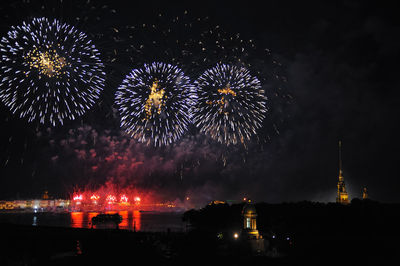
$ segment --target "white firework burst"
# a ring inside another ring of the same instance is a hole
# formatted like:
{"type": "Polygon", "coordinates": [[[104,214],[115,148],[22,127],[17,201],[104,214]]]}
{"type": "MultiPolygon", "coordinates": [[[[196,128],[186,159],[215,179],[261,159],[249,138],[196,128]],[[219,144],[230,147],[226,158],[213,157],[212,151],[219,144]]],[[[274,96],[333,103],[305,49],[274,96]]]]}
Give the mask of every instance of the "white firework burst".
{"type": "Polygon", "coordinates": [[[104,87],[105,77],[104,66],[100,58],[100,53],[87,35],[72,26],[55,19],[48,19],[43,17],[33,19],[18,26],[13,26],[6,36],[0,40],[0,99],[13,113],[18,114],[22,118],[27,118],[29,122],[38,121],[43,124],[63,124],[65,119],[73,120],[82,115],[94,105],[104,87]]]}
{"type": "Polygon", "coordinates": [[[260,82],[256,77],[252,76],[246,68],[232,65],[222,64],[217,64],[216,66],[205,71],[195,82],[198,98],[196,105],[195,103],[193,120],[196,126],[203,132],[219,142],[229,145],[230,144],[244,143],[252,138],[250,137],[256,134],[256,130],[262,127],[262,121],[264,120],[266,111],[266,98],[260,82]]]}
{"type": "Polygon", "coordinates": [[[116,94],[116,101],[121,117],[121,126],[126,132],[139,141],[149,144],[152,143],[156,146],[166,145],[174,142],[180,138],[187,129],[191,121],[191,106],[195,100],[194,87],[188,78],[181,69],[176,66],[160,62],[154,62],[150,64],[146,64],[141,68],[135,69],[130,72],[123,81],[116,94]]]}

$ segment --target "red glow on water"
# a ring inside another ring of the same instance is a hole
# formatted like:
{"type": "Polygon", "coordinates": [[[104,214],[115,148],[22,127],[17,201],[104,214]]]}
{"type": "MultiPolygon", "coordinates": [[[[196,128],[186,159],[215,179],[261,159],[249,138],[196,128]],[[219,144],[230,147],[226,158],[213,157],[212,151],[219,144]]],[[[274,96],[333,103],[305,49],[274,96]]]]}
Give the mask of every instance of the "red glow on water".
{"type": "Polygon", "coordinates": [[[135,231],[140,231],[141,227],[141,213],[138,211],[133,211],[132,230],[133,229],[135,231]]]}
{"type": "Polygon", "coordinates": [[[124,194],[123,194],[120,199],[120,202],[125,203],[129,202],[128,201],[128,197],[124,194]]]}
{"type": "Polygon", "coordinates": [[[71,212],[71,227],[77,228],[81,228],[83,227],[84,213],[82,212],[71,212]]]}
{"type": "Polygon", "coordinates": [[[128,228],[129,223],[128,222],[128,211],[119,211],[118,214],[122,216],[122,222],[118,225],[122,228],[128,228]]]}
{"type": "Polygon", "coordinates": [[[121,229],[126,229],[134,231],[141,231],[141,215],[140,211],[129,211],[125,210],[123,211],[116,211],[94,212],[70,212],[71,222],[71,227],[76,228],[91,228],[98,229],[103,227],[107,228],[115,228],[115,224],[104,224],[96,225],[92,227],[92,218],[96,216],[101,213],[109,214],[113,214],[117,213],[122,216],[122,220],[118,227],[121,229]]]}

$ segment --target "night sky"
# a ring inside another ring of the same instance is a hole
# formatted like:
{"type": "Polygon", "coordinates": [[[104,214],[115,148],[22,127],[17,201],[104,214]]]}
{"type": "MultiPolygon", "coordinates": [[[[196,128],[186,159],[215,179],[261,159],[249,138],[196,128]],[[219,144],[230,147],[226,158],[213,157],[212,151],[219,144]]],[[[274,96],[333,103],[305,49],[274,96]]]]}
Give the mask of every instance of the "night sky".
{"type": "MultiPolygon", "coordinates": [[[[62,126],[52,127],[28,122],[11,113],[4,104],[0,105],[1,138],[0,143],[0,198],[25,198],[38,196],[45,190],[56,197],[65,197],[75,187],[97,187],[112,183],[122,186],[154,191],[167,199],[182,199],[189,195],[200,203],[215,199],[239,199],[245,195],[259,201],[274,202],[309,200],[326,202],[335,201],[338,170],[338,141],[342,140],[343,173],[350,198],[361,197],[362,188],[366,185],[371,199],[386,202],[400,201],[398,173],[400,143],[398,130],[400,95],[399,91],[398,64],[400,45],[400,25],[396,8],[388,3],[364,1],[269,1],[263,6],[249,2],[220,2],[167,3],[170,1],[143,1],[141,5],[115,1],[101,1],[93,11],[82,4],[78,7],[55,4],[57,12],[50,12],[45,1],[33,1],[25,5],[17,1],[2,1],[0,33],[3,37],[10,27],[32,17],[49,15],[71,23],[76,16],[88,16],[90,20],[76,27],[87,33],[92,32],[95,43],[105,58],[113,54],[114,49],[124,56],[124,47],[129,41],[122,30],[118,32],[121,43],[110,37],[118,34],[112,28],[121,29],[126,25],[140,25],[144,23],[157,23],[157,15],[162,12],[166,20],[187,11],[186,17],[195,21],[197,17],[208,17],[207,26],[218,25],[230,34],[240,33],[244,39],[253,39],[261,50],[270,49],[270,61],[263,61],[264,56],[255,52],[248,59],[266,73],[272,60],[280,63],[278,68],[266,76],[269,111],[263,128],[247,147],[217,144],[193,128],[180,140],[168,147],[155,148],[138,143],[121,132],[118,114],[113,103],[113,96],[116,88],[135,63],[129,64],[122,56],[115,62],[107,61],[107,84],[99,102],[83,116],[62,126]],[[98,24],[90,22],[97,16],[101,18],[98,24]],[[99,10],[104,3],[109,7],[99,10]],[[281,88],[276,97],[277,86],[281,88]],[[103,36],[96,36],[103,31],[103,36]]],[[[157,51],[151,55],[130,54],[138,64],[154,57],[157,51]]],[[[180,32],[182,39],[197,32],[180,32]]],[[[191,79],[200,74],[191,72],[191,79]]]]}

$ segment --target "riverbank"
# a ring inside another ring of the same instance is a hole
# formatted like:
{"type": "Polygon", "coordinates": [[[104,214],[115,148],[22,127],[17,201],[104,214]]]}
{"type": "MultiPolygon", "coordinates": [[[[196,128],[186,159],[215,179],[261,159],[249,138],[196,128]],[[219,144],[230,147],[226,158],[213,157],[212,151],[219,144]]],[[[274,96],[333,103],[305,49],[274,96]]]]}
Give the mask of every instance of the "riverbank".
{"type": "MultiPolygon", "coordinates": [[[[239,254],[240,245],[234,245],[221,251],[214,237],[196,232],[134,232],[127,230],[107,229],[64,228],[56,227],[34,226],[7,224],[0,224],[0,234],[6,243],[0,252],[0,265],[125,265],[135,265],[140,264],[155,265],[242,265],[246,262],[253,261],[255,266],[263,264],[269,259],[265,257],[248,257],[239,254]]],[[[285,259],[273,260],[280,263],[274,265],[282,265],[285,259]]]]}
{"type": "Polygon", "coordinates": [[[113,262],[122,262],[129,261],[133,262],[139,259],[149,259],[153,262],[161,262],[169,257],[168,252],[165,248],[165,244],[172,240],[175,241],[183,237],[183,233],[157,232],[133,232],[128,230],[118,229],[97,229],[73,228],[19,225],[11,224],[0,224],[0,234],[3,239],[7,239],[0,253],[0,265],[103,265],[107,262],[112,263],[111,265],[117,265],[113,262]]]}

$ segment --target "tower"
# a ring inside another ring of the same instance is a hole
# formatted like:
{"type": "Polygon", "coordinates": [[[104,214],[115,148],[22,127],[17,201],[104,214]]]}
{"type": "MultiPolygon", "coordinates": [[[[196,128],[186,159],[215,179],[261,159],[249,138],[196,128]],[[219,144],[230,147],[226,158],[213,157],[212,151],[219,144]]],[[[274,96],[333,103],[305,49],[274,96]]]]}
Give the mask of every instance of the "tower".
{"type": "Polygon", "coordinates": [[[363,200],[368,199],[368,197],[367,188],[365,187],[364,186],[362,194],[362,198],[363,200]]]}
{"type": "Polygon", "coordinates": [[[250,199],[244,206],[242,212],[244,225],[243,223],[243,229],[242,233],[246,235],[247,237],[251,239],[251,238],[258,239],[259,237],[259,233],[257,229],[256,222],[257,215],[256,210],[254,206],[251,202],[250,199]]]}
{"type": "Polygon", "coordinates": [[[336,202],[339,203],[344,204],[348,204],[349,202],[348,193],[347,193],[344,181],[342,169],[341,147],[341,141],[339,141],[339,176],[337,186],[337,195],[336,202]]]}
{"type": "Polygon", "coordinates": [[[269,243],[264,240],[257,229],[256,218],[257,220],[257,214],[255,206],[254,206],[249,199],[244,206],[242,211],[243,219],[243,228],[242,232],[243,244],[250,248],[251,253],[256,254],[264,254],[266,250],[266,246],[268,247],[269,243]]]}
{"type": "Polygon", "coordinates": [[[48,200],[49,198],[48,191],[47,190],[43,192],[45,193],[42,195],[42,199],[44,200],[48,200]]]}

